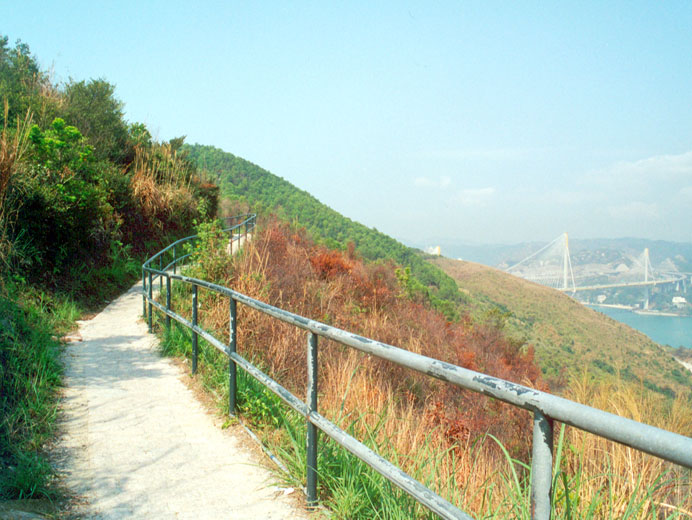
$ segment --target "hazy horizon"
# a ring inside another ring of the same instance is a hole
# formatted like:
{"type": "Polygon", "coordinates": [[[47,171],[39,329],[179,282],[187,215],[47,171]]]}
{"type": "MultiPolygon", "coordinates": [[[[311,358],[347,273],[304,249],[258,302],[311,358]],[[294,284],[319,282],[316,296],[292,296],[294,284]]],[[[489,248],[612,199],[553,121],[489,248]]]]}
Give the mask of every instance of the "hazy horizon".
{"type": "Polygon", "coordinates": [[[116,4],[75,1],[57,4],[30,1],[0,3],[1,34],[24,41],[57,82],[103,77],[114,84],[130,122],[144,122],[160,140],[187,134],[187,142],[213,145],[249,160],[290,181],[348,217],[409,243],[452,241],[497,244],[550,241],[565,230],[572,236],[635,237],[692,243],[692,33],[692,4],[628,2],[561,4],[487,2],[305,4],[201,2],[197,4],[123,1],[116,4]]]}

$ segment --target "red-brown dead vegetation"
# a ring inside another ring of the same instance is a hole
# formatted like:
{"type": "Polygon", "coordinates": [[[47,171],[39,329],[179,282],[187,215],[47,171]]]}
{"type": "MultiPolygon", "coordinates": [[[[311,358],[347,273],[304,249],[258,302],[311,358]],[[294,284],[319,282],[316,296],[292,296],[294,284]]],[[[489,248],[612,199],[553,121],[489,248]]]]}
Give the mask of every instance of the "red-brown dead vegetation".
{"type": "MultiPolygon", "coordinates": [[[[475,323],[468,316],[457,323],[450,323],[438,312],[405,297],[397,281],[392,263],[363,263],[353,251],[345,253],[313,244],[302,231],[290,230],[287,225],[271,221],[235,263],[229,279],[217,281],[268,303],[355,333],[453,364],[538,388],[545,388],[533,358],[533,352],[506,338],[494,323],[475,323]]],[[[419,414],[419,424],[428,423],[440,429],[447,442],[454,444],[489,433],[501,439],[512,454],[526,454],[530,432],[530,417],[526,412],[469,391],[465,391],[377,358],[361,355],[356,370],[368,375],[370,387],[365,391],[372,396],[374,392],[392,393],[394,401],[388,404],[394,408],[400,403],[412,403],[419,414]]],[[[243,310],[240,318],[239,347],[262,359],[274,377],[299,395],[305,391],[305,332],[252,311],[243,310]]],[[[322,386],[327,388],[351,354],[346,347],[322,340],[320,350],[322,386]]]]}
{"type": "MultiPolygon", "coordinates": [[[[459,322],[449,322],[439,313],[407,297],[398,283],[393,263],[363,263],[354,251],[331,251],[310,241],[305,233],[272,221],[255,233],[240,255],[228,257],[225,273],[213,281],[273,305],[376,340],[470,369],[543,390],[547,388],[535,363],[533,348],[523,346],[503,335],[500,314],[481,322],[464,315],[459,322]]],[[[486,495],[487,486],[504,487],[508,477],[502,473],[508,464],[495,443],[484,436],[490,433],[502,443],[512,456],[527,460],[531,442],[531,418],[528,412],[395,365],[321,338],[319,342],[319,411],[363,440],[376,432],[375,443],[409,473],[428,478],[434,490],[452,494],[465,489],[458,498],[467,510],[505,510],[503,494],[486,495]]],[[[306,332],[239,305],[238,314],[238,350],[241,355],[259,362],[271,376],[298,396],[306,395],[306,332]]],[[[633,479],[632,454],[612,443],[584,444],[574,430],[567,430],[595,463],[589,474],[600,478],[594,485],[582,486],[584,498],[598,496],[610,484],[620,490],[614,497],[647,492],[632,489],[633,479]],[[618,470],[611,484],[603,461],[604,454],[618,470]]],[[[201,313],[204,328],[228,331],[228,299],[211,297],[204,304],[214,305],[201,313]]],[[[583,452],[566,450],[567,466],[581,467],[583,452]]],[[[639,464],[650,483],[655,481],[661,466],[639,464]]],[[[603,392],[598,407],[605,408],[613,392],[603,392]]],[[[689,430],[689,414],[677,414],[686,421],[676,430],[689,430]]],[[[595,402],[592,395],[577,400],[595,402]]],[[[215,266],[208,273],[224,273],[215,266]]],[[[678,498],[676,504],[688,503],[688,499],[678,498]]],[[[627,393],[622,402],[632,404],[627,393]]]]}
{"type": "Polygon", "coordinates": [[[309,258],[310,263],[317,274],[322,279],[328,279],[340,274],[348,273],[351,268],[351,264],[347,263],[341,254],[336,251],[323,251],[309,258]]]}

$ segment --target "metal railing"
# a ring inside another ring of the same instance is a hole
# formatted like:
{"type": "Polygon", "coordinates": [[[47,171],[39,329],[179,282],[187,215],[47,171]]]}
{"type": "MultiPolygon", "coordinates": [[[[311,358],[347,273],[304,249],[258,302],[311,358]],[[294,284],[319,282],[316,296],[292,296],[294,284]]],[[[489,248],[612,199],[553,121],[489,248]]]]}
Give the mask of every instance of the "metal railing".
{"type": "MultiPolygon", "coordinates": [[[[688,468],[692,470],[692,439],[681,435],[628,419],[537,390],[417,354],[294,314],[254,299],[228,288],[198,279],[190,278],[175,272],[176,256],[166,267],[160,259],[158,268],[152,267],[162,254],[178,244],[196,237],[188,237],[172,244],[143,264],[143,306],[151,330],[153,307],[165,314],[167,328],[173,319],[192,330],[192,372],[196,372],[199,335],[228,357],[229,409],[232,414],[236,408],[236,367],[239,366],[283,400],[287,405],[305,418],[307,423],[307,499],[310,506],[317,505],[317,447],[319,430],[441,517],[447,519],[473,519],[468,515],[435,493],[321,415],[318,409],[317,389],[318,373],[318,337],[322,337],[452,384],[502,401],[527,410],[533,414],[533,429],[531,475],[531,514],[533,519],[549,519],[551,515],[553,450],[553,421],[558,421],[688,468]],[[307,331],[307,395],[304,402],[237,353],[237,303],[307,331]],[[198,325],[198,288],[227,296],[229,300],[229,343],[225,344],[198,325]],[[171,280],[192,285],[191,321],[170,309],[171,280]],[[152,281],[157,277],[166,280],[166,305],[153,300],[152,281]]],[[[233,238],[241,229],[246,235],[255,225],[255,215],[243,215],[235,226],[228,228],[233,238]]]]}
{"type": "MultiPolygon", "coordinates": [[[[149,310],[147,314],[146,301],[153,301],[153,285],[157,278],[159,282],[159,289],[163,290],[163,279],[172,268],[173,275],[177,274],[178,269],[192,254],[190,246],[198,239],[198,235],[192,235],[180,239],[172,243],[145,261],[142,267],[142,282],[144,295],[143,302],[143,315],[148,317],[148,327],[150,333],[152,328],[152,304],[149,305],[149,310]],[[164,265],[164,259],[169,262],[164,265]],[[158,270],[154,267],[158,263],[158,270]]],[[[247,241],[249,234],[254,230],[256,223],[256,214],[245,214],[222,218],[225,225],[221,232],[229,234],[229,253],[233,252],[234,242],[240,247],[241,243],[247,241]]],[[[170,299],[170,286],[166,296],[170,299]]],[[[167,326],[171,319],[167,316],[167,326]]]]}

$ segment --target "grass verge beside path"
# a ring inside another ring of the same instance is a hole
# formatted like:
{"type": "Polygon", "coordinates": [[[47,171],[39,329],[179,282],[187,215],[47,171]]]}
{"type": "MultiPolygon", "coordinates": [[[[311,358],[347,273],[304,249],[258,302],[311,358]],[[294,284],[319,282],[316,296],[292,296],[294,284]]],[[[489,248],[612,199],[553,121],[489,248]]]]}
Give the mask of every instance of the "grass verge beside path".
{"type": "MultiPolygon", "coordinates": [[[[531,470],[527,463],[512,456],[499,440],[489,435],[482,435],[446,450],[432,439],[437,432],[430,430],[418,450],[408,451],[408,458],[393,445],[391,432],[381,426],[391,419],[403,430],[411,420],[397,412],[391,417],[393,399],[383,408],[370,407],[364,392],[355,412],[342,404],[351,386],[350,365],[342,364],[346,376],[324,379],[320,400],[322,413],[393,463],[403,466],[416,478],[476,517],[485,519],[530,518],[531,470]],[[487,458],[487,446],[499,447],[502,454],[499,458],[487,458]],[[336,399],[326,399],[329,388],[339,382],[336,399]]],[[[572,428],[556,425],[556,442],[553,475],[553,519],[594,518],[690,518],[690,471],[572,428]]],[[[350,454],[320,434],[318,464],[320,501],[331,509],[334,519],[399,518],[436,518],[350,454]]],[[[264,442],[292,472],[287,481],[291,486],[302,487],[305,481],[305,420],[285,407],[279,399],[239,368],[238,373],[238,410],[264,442]]],[[[674,402],[656,393],[642,393],[628,385],[596,385],[586,379],[582,385],[572,382],[569,398],[613,411],[656,426],[684,433],[691,431],[684,398],[680,396],[674,402]]],[[[221,413],[228,413],[228,359],[200,337],[197,379],[216,398],[221,413]]],[[[154,329],[161,334],[163,354],[189,358],[191,354],[191,335],[174,321],[168,334],[164,328],[162,313],[155,312],[154,329]]],[[[214,314],[215,308],[228,313],[227,301],[215,306],[213,296],[202,292],[199,299],[201,326],[223,341],[228,341],[228,322],[214,314]]],[[[277,340],[273,336],[251,337],[250,315],[244,315],[241,327],[247,327],[241,351],[248,357],[258,357],[277,340]],[[252,341],[260,342],[254,356],[249,348],[252,341]]],[[[188,285],[174,284],[172,288],[172,309],[189,319],[191,295],[188,285]]],[[[286,370],[281,364],[266,370],[283,383],[286,370]]],[[[261,369],[269,363],[252,359],[261,369]]]]}
{"type": "MultiPolygon", "coordinates": [[[[319,477],[318,491],[321,502],[328,506],[334,519],[436,519],[437,517],[365,464],[322,434],[319,443],[318,466],[319,477]]],[[[306,477],[306,428],[304,418],[288,408],[280,399],[244,371],[239,368],[237,404],[239,413],[252,427],[261,440],[286,466],[290,473],[276,472],[276,476],[289,486],[304,488],[306,477]]],[[[220,413],[228,414],[228,384],[227,375],[228,359],[200,337],[198,372],[203,388],[215,398],[220,413]]],[[[161,350],[164,355],[190,359],[192,354],[190,333],[174,322],[170,332],[166,332],[160,319],[155,319],[155,329],[160,332],[161,350]]],[[[379,440],[380,436],[377,427],[370,429],[365,443],[383,456],[396,463],[396,454],[379,440]]],[[[355,429],[368,425],[357,417],[346,430],[355,435],[355,429]]],[[[425,458],[434,465],[434,453],[422,453],[420,458],[425,458]]],[[[427,484],[423,475],[413,475],[427,484]]]]}
{"type": "Polygon", "coordinates": [[[57,338],[71,329],[80,313],[78,306],[68,298],[59,298],[32,289],[22,284],[8,283],[0,290],[0,499],[41,497],[52,498],[57,494],[51,485],[52,470],[43,451],[44,445],[53,433],[57,411],[57,390],[61,382],[62,368],[60,361],[61,344],[57,338]]]}
{"type": "MultiPolygon", "coordinates": [[[[61,353],[63,348],[60,339],[67,333],[76,329],[76,320],[97,312],[111,299],[133,284],[140,276],[141,259],[133,255],[129,246],[113,242],[106,264],[92,267],[74,266],[51,291],[31,284],[19,275],[0,276],[0,500],[43,498],[52,500],[61,497],[45,449],[55,432],[55,422],[58,411],[58,392],[62,379],[61,353]]],[[[152,242],[144,245],[145,250],[156,250],[161,244],[152,242]]],[[[172,241],[174,237],[165,236],[164,241],[172,241]]]]}
{"type": "Polygon", "coordinates": [[[73,281],[70,294],[44,290],[31,285],[19,277],[0,279],[0,500],[40,498],[55,499],[61,496],[54,480],[54,471],[45,452],[46,445],[55,433],[55,423],[58,412],[58,390],[61,384],[63,368],[60,359],[62,348],[60,338],[76,328],[76,320],[99,309],[105,302],[137,279],[139,270],[139,262],[130,256],[128,249],[113,249],[109,265],[80,272],[76,270],[70,277],[73,281]]]}
{"type": "MultiPolygon", "coordinates": [[[[683,494],[690,481],[690,472],[643,454],[560,424],[556,430],[553,478],[553,518],[574,520],[584,518],[658,518],[675,519],[692,518],[687,509],[690,500],[683,494]]],[[[325,436],[320,435],[318,461],[320,501],[330,509],[334,519],[433,519],[437,517],[325,436]]],[[[285,406],[280,399],[239,368],[238,373],[238,412],[251,425],[262,441],[289,469],[290,475],[276,472],[290,486],[303,487],[306,479],[306,431],[304,419],[285,406]]],[[[485,435],[468,446],[474,466],[486,462],[482,456],[485,444],[497,444],[504,455],[495,469],[487,473],[481,497],[471,496],[470,482],[459,482],[452,478],[443,485],[442,494],[457,503],[476,503],[479,507],[470,513],[482,519],[530,518],[529,496],[531,487],[531,471],[527,464],[512,457],[495,437],[485,435]]],[[[228,414],[227,358],[200,338],[198,374],[203,386],[215,399],[221,413],[228,414]]],[[[358,436],[357,431],[365,431],[365,443],[393,463],[401,464],[401,457],[384,441],[377,420],[372,427],[362,416],[348,419],[342,426],[351,434],[358,436]]],[[[159,323],[163,355],[191,358],[191,338],[189,333],[174,323],[169,334],[159,323]]],[[[418,455],[422,472],[412,475],[428,486],[435,487],[436,467],[446,458],[430,443],[418,455]]],[[[631,400],[631,394],[600,389],[592,399],[608,394],[620,400],[631,400]]]]}
{"type": "MultiPolygon", "coordinates": [[[[553,476],[553,518],[574,520],[584,518],[655,518],[680,519],[692,517],[688,512],[689,498],[683,495],[690,481],[690,472],[641,453],[562,425],[557,424],[553,476]]],[[[326,437],[320,434],[318,461],[320,502],[329,508],[333,519],[433,519],[437,517],[363,463],[326,437]]],[[[498,445],[503,455],[492,471],[477,471],[487,476],[481,486],[451,478],[440,486],[437,469],[447,454],[437,452],[432,442],[417,454],[418,462],[412,465],[422,469],[412,475],[429,487],[437,487],[442,494],[458,504],[474,503],[477,507],[469,513],[483,519],[530,518],[529,496],[531,487],[530,465],[512,457],[496,438],[486,435],[468,445],[473,466],[486,463],[483,454],[486,444],[498,445]],[[482,490],[483,496],[474,496],[473,487],[482,490]]],[[[238,412],[252,427],[261,440],[287,467],[290,474],[276,473],[289,486],[303,488],[306,480],[306,431],[304,418],[289,409],[280,399],[239,368],[238,373],[238,412]]],[[[203,387],[214,397],[220,413],[228,414],[228,359],[200,337],[198,375],[203,387]]],[[[404,462],[382,435],[381,424],[364,415],[335,418],[348,433],[364,439],[366,445],[399,466],[404,462]]],[[[154,324],[160,335],[162,354],[190,359],[192,354],[190,333],[175,322],[167,333],[157,312],[154,324]]],[[[589,398],[596,401],[609,397],[619,401],[629,401],[634,397],[626,391],[615,391],[611,388],[589,388],[589,398]]],[[[643,412],[652,404],[643,401],[637,408],[643,412]]]]}

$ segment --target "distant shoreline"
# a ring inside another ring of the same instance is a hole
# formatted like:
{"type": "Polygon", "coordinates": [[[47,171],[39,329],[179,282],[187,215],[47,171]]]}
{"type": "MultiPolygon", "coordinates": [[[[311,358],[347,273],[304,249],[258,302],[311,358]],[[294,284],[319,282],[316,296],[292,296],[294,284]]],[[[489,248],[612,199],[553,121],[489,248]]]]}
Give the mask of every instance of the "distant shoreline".
{"type": "Polygon", "coordinates": [[[623,310],[627,310],[639,315],[661,316],[674,317],[691,317],[686,314],[680,314],[671,312],[648,310],[643,310],[635,308],[636,307],[620,304],[606,304],[588,303],[583,304],[590,307],[598,307],[619,309],[623,310]]]}
{"type": "Polygon", "coordinates": [[[583,305],[594,307],[598,307],[611,308],[627,310],[634,311],[634,307],[628,305],[620,304],[613,304],[591,303],[586,303],[583,305]]]}
{"type": "Polygon", "coordinates": [[[685,315],[667,312],[658,311],[638,310],[634,310],[633,312],[640,315],[655,315],[659,316],[680,317],[685,317],[685,315]]]}

